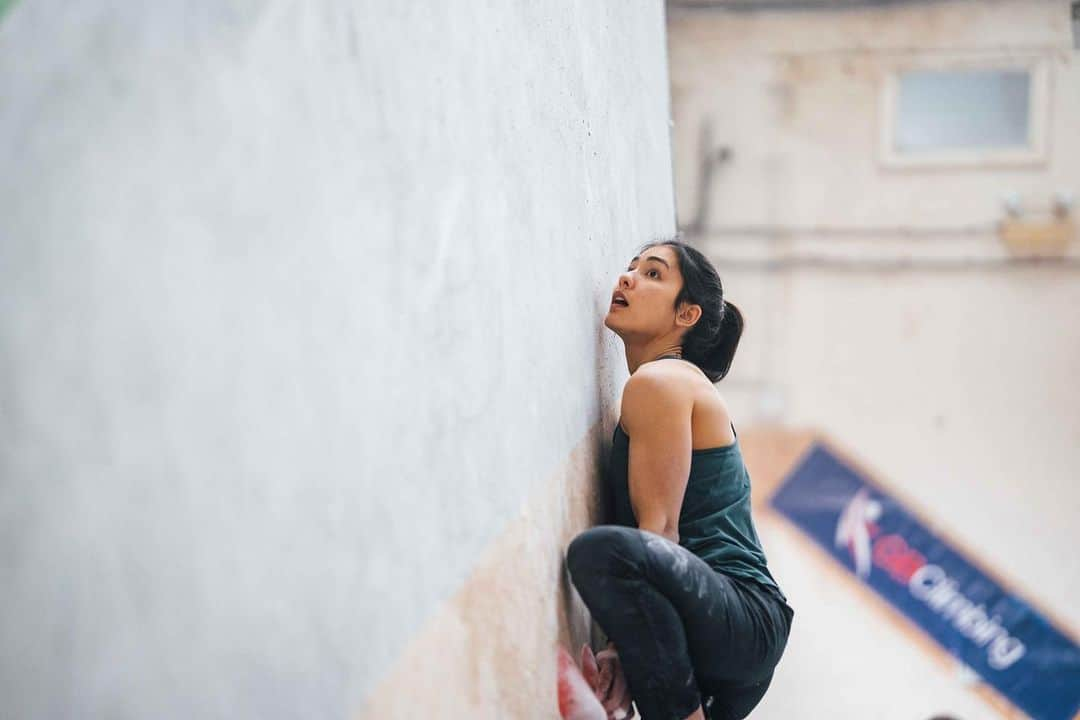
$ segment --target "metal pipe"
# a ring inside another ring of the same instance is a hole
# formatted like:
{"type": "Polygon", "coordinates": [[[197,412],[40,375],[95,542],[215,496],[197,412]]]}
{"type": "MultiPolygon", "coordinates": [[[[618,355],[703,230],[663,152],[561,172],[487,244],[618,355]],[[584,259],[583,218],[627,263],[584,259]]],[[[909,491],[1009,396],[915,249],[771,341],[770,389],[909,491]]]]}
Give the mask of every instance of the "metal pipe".
{"type": "Polygon", "coordinates": [[[726,226],[697,230],[692,223],[683,230],[701,240],[706,240],[711,237],[746,237],[759,238],[769,241],[787,240],[796,237],[808,237],[828,239],[871,239],[885,237],[907,240],[955,240],[984,239],[998,241],[996,224],[961,226],[929,227],[902,226],[800,226],[758,225],[726,226]]]}
{"type": "Polygon", "coordinates": [[[712,122],[710,118],[705,118],[702,123],[699,138],[699,175],[697,191],[697,204],[694,217],[685,230],[688,234],[696,236],[701,235],[708,222],[708,211],[710,207],[712,182],[715,168],[731,159],[731,148],[724,146],[717,148],[712,147],[712,122]]]}
{"type": "Polygon", "coordinates": [[[849,259],[833,257],[808,255],[768,259],[727,258],[710,252],[709,257],[721,272],[729,270],[739,270],[765,272],[786,272],[799,269],[824,270],[850,272],[959,272],[1015,271],[1030,269],[1080,271],[1080,257],[957,258],[953,259],[849,259]]]}
{"type": "Polygon", "coordinates": [[[677,10],[728,10],[744,12],[786,10],[840,10],[856,8],[888,6],[906,4],[924,4],[934,2],[944,2],[948,0],[697,0],[667,0],[667,8],[677,10]]]}

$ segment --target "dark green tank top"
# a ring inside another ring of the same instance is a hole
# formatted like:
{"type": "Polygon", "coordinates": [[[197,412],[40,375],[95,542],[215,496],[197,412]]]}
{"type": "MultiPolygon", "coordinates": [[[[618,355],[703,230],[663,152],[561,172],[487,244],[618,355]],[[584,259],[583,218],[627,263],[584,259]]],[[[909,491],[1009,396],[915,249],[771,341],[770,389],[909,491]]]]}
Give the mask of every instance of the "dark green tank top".
{"type": "MultiPolygon", "coordinates": [[[[693,450],[688,482],[679,517],[679,544],[703,559],[712,568],[725,574],[749,579],[774,588],[787,601],[778,585],[771,575],[751,515],[750,478],[744,463],[736,436],[735,442],[726,446],[693,450]]],[[[614,512],[615,525],[638,527],[630,499],[628,481],[629,437],[616,423],[608,473],[607,490],[614,512]]]]}

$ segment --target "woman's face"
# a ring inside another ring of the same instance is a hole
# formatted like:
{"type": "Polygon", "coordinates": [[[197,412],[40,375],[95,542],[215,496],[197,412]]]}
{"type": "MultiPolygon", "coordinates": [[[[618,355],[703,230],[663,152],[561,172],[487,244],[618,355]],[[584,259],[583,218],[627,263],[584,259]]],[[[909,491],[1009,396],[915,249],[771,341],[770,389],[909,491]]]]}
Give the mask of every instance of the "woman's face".
{"type": "Polygon", "coordinates": [[[674,301],[682,287],[683,282],[674,249],[665,245],[657,245],[645,249],[630,261],[626,270],[618,276],[616,285],[612,293],[612,301],[604,321],[605,325],[622,337],[634,336],[644,338],[651,338],[670,332],[675,324],[674,301]],[[619,294],[625,298],[625,306],[619,300],[619,294]]]}

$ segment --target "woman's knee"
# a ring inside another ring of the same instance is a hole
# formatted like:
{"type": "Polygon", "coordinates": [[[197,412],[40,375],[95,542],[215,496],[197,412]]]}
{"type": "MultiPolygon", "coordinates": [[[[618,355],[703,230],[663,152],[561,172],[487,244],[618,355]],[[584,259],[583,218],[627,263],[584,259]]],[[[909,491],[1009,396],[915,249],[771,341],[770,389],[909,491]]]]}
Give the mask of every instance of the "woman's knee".
{"type": "Polygon", "coordinates": [[[576,577],[601,572],[610,572],[620,565],[635,565],[641,550],[641,541],[632,534],[639,531],[630,528],[614,525],[600,525],[588,529],[580,533],[572,540],[567,549],[566,556],[567,565],[572,576],[576,577]]]}

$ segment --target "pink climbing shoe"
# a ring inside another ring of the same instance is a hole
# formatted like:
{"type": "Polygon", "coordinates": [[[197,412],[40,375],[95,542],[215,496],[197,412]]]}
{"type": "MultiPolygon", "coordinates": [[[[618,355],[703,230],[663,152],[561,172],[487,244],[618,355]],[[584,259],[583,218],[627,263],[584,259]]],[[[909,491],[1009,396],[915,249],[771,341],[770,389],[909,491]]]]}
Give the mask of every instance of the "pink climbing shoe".
{"type": "Polygon", "coordinates": [[[608,720],[608,715],[600,701],[567,650],[559,644],[558,651],[557,690],[560,715],[565,720],[608,720]]]}

